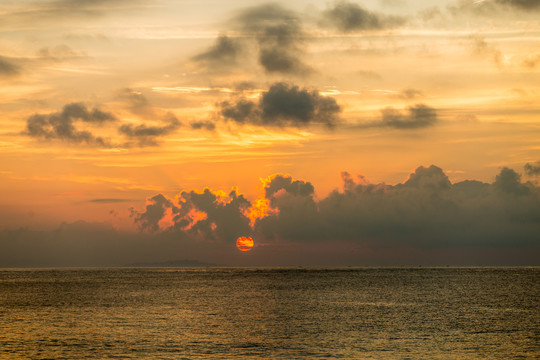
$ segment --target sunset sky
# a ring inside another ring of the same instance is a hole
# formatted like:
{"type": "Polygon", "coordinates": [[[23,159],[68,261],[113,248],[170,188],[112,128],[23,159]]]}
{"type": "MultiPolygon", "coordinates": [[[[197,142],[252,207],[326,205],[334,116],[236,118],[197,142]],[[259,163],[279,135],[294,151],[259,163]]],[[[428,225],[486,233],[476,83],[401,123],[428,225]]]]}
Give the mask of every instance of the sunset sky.
{"type": "Polygon", "coordinates": [[[0,266],[105,266],[186,259],[222,265],[540,265],[540,2],[536,0],[386,0],[340,1],[299,0],[287,2],[188,0],[56,0],[52,1],[0,0],[0,266]],[[241,252],[236,248],[236,238],[250,235],[256,244],[251,251],[241,252]]]}

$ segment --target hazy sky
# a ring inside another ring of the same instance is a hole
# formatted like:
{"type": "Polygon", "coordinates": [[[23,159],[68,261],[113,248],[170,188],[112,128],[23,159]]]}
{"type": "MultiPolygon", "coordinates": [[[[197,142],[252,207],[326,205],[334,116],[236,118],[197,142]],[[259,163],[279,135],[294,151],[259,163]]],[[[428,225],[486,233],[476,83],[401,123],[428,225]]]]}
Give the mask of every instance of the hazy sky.
{"type": "Polygon", "coordinates": [[[0,189],[0,266],[108,265],[187,259],[231,265],[540,264],[540,2],[536,0],[405,0],[264,2],[260,1],[76,0],[32,1],[0,0],[0,189]],[[234,245],[238,236],[252,236],[256,246],[249,252],[239,252],[234,245]]]}

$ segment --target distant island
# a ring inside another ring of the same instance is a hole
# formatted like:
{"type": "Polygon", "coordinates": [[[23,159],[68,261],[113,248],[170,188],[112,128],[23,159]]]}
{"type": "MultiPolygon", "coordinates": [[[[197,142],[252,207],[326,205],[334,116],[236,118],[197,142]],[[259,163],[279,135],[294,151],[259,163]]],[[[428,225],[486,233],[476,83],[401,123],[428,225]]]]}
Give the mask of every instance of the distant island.
{"type": "Polygon", "coordinates": [[[183,259],[185,260],[173,260],[158,262],[140,262],[123,265],[123,267],[208,267],[223,266],[217,264],[201,262],[197,260],[189,260],[183,259]]]}

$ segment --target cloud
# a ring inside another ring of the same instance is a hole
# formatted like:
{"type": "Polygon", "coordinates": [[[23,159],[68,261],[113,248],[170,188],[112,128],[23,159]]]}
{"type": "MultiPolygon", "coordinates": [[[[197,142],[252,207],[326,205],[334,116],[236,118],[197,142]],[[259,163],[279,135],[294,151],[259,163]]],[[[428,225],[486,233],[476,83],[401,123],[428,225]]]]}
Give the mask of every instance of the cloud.
{"type": "Polygon", "coordinates": [[[539,176],[540,174],[540,161],[537,162],[532,164],[530,163],[526,163],[524,167],[524,168],[526,175],[531,176],[539,176]]]}
{"type": "Polygon", "coordinates": [[[165,233],[155,234],[126,232],[118,231],[108,224],[78,221],[73,223],[64,223],[50,231],[41,231],[24,228],[13,230],[0,230],[0,267],[76,267],[95,266],[99,267],[118,266],[146,262],[162,262],[182,258],[195,258],[200,259],[211,257],[208,262],[223,263],[223,254],[227,254],[227,249],[216,245],[209,249],[206,243],[200,246],[196,243],[187,240],[183,234],[169,234],[165,233]]]}
{"type": "Polygon", "coordinates": [[[62,112],[55,112],[48,114],[35,114],[27,118],[25,134],[31,137],[45,139],[49,140],[56,139],[74,143],[85,143],[103,146],[109,146],[108,141],[102,137],[94,136],[89,130],[78,130],[76,125],[83,123],[91,124],[98,127],[103,126],[105,123],[117,121],[116,117],[110,113],[101,110],[96,107],[89,111],[83,103],[71,103],[64,106],[62,112]]]}
{"type": "Polygon", "coordinates": [[[190,127],[197,130],[202,129],[208,130],[210,131],[215,130],[216,125],[215,124],[214,122],[210,121],[195,121],[190,123],[190,127]]]}
{"type": "Polygon", "coordinates": [[[275,73],[299,75],[305,75],[312,72],[311,68],[300,59],[302,54],[302,44],[305,36],[301,27],[301,22],[299,18],[295,13],[276,4],[267,4],[250,8],[245,10],[233,19],[234,24],[244,33],[250,36],[254,36],[259,46],[259,62],[266,72],[271,73],[275,73]]]}
{"type": "Polygon", "coordinates": [[[381,118],[380,122],[374,124],[373,126],[378,126],[391,127],[399,129],[415,129],[428,127],[433,125],[438,121],[437,114],[435,109],[423,104],[416,104],[416,105],[408,107],[406,113],[391,107],[388,107],[381,110],[381,118]]]}
{"type": "Polygon", "coordinates": [[[495,4],[496,3],[524,10],[533,10],[540,9],[540,2],[536,0],[495,0],[495,4]]]}
{"type": "MultiPolygon", "coordinates": [[[[432,165],[418,167],[404,181],[394,185],[371,183],[362,175],[355,177],[346,172],[342,173],[343,186],[323,198],[318,198],[313,183],[285,174],[275,174],[264,179],[261,197],[252,203],[234,187],[229,193],[208,189],[183,191],[173,198],[158,194],[149,198],[144,209],[131,209],[132,220],[142,231],[128,233],[115,230],[109,225],[80,222],[62,225],[52,231],[33,231],[26,229],[0,231],[0,266],[110,266],[141,262],[157,262],[181,258],[224,264],[241,265],[235,245],[238,236],[252,236],[256,246],[251,254],[259,265],[301,264],[306,263],[314,265],[387,264],[505,264],[538,265],[540,221],[540,187],[528,182],[523,182],[514,170],[504,167],[491,183],[469,180],[452,183],[441,168],[432,165]]],[[[95,199],[106,202],[117,199],[95,199]]]]}
{"type": "Polygon", "coordinates": [[[495,14],[503,14],[513,13],[516,15],[522,15],[526,12],[534,12],[540,10],[540,3],[536,0],[489,0],[479,1],[461,0],[455,4],[448,7],[450,11],[455,15],[459,15],[463,13],[470,13],[482,16],[492,16],[495,14]]]}
{"type": "Polygon", "coordinates": [[[12,76],[19,75],[21,71],[21,67],[20,66],[15,64],[10,60],[6,57],[0,56],[0,77],[10,77],[12,76]]]}
{"type": "Polygon", "coordinates": [[[500,173],[496,177],[496,179],[493,185],[498,190],[504,193],[510,194],[521,195],[527,195],[531,192],[529,184],[522,184],[520,175],[512,169],[505,167],[503,167],[500,173]]]}
{"type": "Polygon", "coordinates": [[[272,85],[268,91],[262,93],[258,103],[244,98],[239,99],[235,102],[226,101],[219,104],[221,116],[226,119],[242,124],[251,124],[263,126],[296,127],[304,127],[316,123],[334,126],[342,109],[333,98],[321,95],[315,90],[302,89],[295,85],[280,82],[272,85]]]}
{"type": "Polygon", "coordinates": [[[44,47],[38,50],[37,54],[40,58],[55,61],[61,61],[71,59],[75,59],[80,58],[87,57],[87,54],[83,52],[77,52],[70,47],[62,44],[63,45],[59,45],[52,47],[44,47]]]}
{"type": "Polygon", "coordinates": [[[369,30],[377,30],[397,27],[405,23],[405,18],[394,16],[387,16],[368,11],[357,4],[345,1],[339,1],[334,4],[333,8],[327,10],[323,13],[324,19],[323,23],[325,23],[345,33],[369,30]]]}
{"type": "Polygon", "coordinates": [[[225,35],[220,35],[213,46],[204,52],[192,58],[194,61],[205,64],[208,68],[212,68],[216,67],[220,68],[237,64],[237,61],[242,51],[242,47],[238,39],[232,38],[225,35]]]}
{"type": "Polygon", "coordinates": [[[407,88],[403,90],[398,94],[398,97],[404,99],[408,100],[412,100],[418,98],[423,97],[424,95],[422,91],[417,89],[411,88],[407,88]]]}
{"type": "Polygon", "coordinates": [[[135,222],[140,226],[141,230],[148,230],[154,232],[160,230],[160,222],[165,216],[168,210],[170,211],[169,215],[178,211],[177,207],[173,205],[172,201],[168,199],[163,194],[158,194],[148,200],[144,211],[139,212],[132,208],[132,216],[135,222]]]}
{"type": "Polygon", "coordinates": [[[522,183],[518,175],[511,169],[503,168],[492,184],[471,180],[452,184],[441,168],[433,166],[417,168],[405,182],[395,185],[371,184],[362,176],[357,182],[347,173],[343,173],[343,191],[336,190],[317,202],[310,184],[304,181],[296,182],[285,175],[272,176],[266,187],[266,197],[277,211],[258,220],[255,225],[256,234],[267,239],[279,239],[294,242],[321,242],[348,241],[368,245],[373,248],[387,248],[411,247],[416,249],[478,247],[495,248],[500,247],[515,248],[540,246],[537,235],[540,230],[540,189],[529,183],[522,183]]]}
{"type": "Polygon", "coordinates": [[[314,188],[312,184],[303,180],[293,180],[291,175],[277,174],[271,176],[264,180],[264,184],[265,198],[273,211],[268,215],[257,220],[255,225],[256,231],[262,234],[266,240],[293,239],[296,241],[305,241],[317,239],[320,234],[318,207],[315,198],[314,188]]]}
{"type": "Polygon", "coordinates": [[[165,125],[147,125],[143,123],[138,125],[128,124],[124,124],[119,127],[118,132],[135,141],[138,146],[156,146],[158,137],[164,136],[172,133],[182,126],[181,122],[173,115],[170,114],[164,119],[165,125]]]}
{"type": "MultiPolygon", "coordinates": [[[[105,147],[158,146],[158,138],[168,135],[176,131],[183,124],[171,113],[167,113],[161,120],[150,125],[146,123],[135,124],[123,122],[118,125],[117,132],[129,140],[123,143],[118,139],[114,142],[102,136],[94,135],[94,131],[107,128],[112,124],[116,124],[120,122],[112,113],[105,112],[97,108],[89,109],[82,103],[71,103],[64,106],[63,111],[46,114],[34,114],[26,119],[26,128],[22,134],[35,138],[45,140],[60,140],[74,144],[79,144],[83,143],[105,147]],[[88,130],[89,125],[92,131],[88,130]]],[[[132,110],[141,115],[154,115],[153,108],[146,104],[144,97],[130,92],[129,98],[132,104],[132,110]]]]}
{"type": "Polygon", "coordinates": [[[213,191],[207,188],[200,192],[193,190],[180,192],[175,199],[170,199],[161,194],[156,195],[148,200],[146,207],[143,212],[132,209],[132,216],[141,229],[153,232],[162,231],[168,231],[185,233],[192,238],[200,238],[207,240],[226,241],[233,244],[237,237],[251,234],[250,220],[246,214],[252,204],[234,188],[228,195],[219,191],[213,191]]]}

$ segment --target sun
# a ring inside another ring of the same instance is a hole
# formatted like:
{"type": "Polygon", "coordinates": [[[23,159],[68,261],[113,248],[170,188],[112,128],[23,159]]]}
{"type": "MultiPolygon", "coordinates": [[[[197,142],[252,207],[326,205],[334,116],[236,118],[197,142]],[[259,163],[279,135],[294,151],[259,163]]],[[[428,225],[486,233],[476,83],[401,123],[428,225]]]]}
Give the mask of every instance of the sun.
{"type": "Polygon", "coordinates": [[[236,244],[237,248],[241,251],[250,251],[253,247],[254,246],[254,242],[252,238],[251,237],[247,237],[241,236],[243,237],[239,237],[236,241],[236,244]]]}

